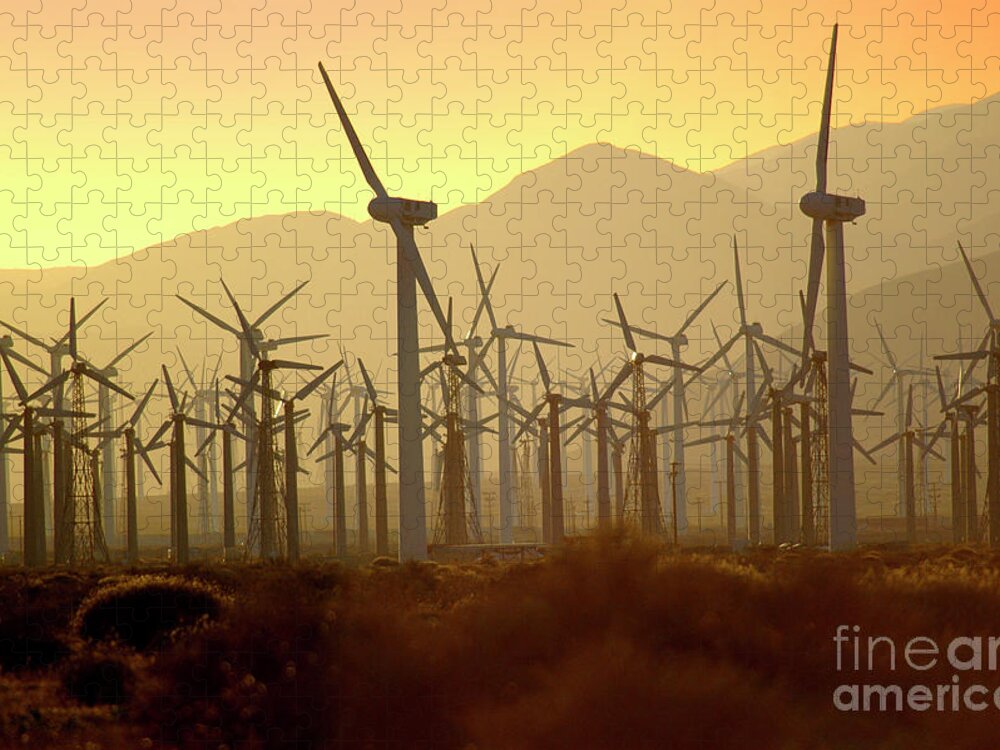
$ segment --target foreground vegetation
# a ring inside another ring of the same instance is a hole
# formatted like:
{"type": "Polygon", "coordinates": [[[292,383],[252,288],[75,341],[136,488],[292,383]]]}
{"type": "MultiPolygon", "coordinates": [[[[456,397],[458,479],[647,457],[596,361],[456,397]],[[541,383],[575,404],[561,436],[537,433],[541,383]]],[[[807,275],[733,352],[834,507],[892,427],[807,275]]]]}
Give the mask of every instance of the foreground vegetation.
{"type": "MultiPolygon", "coordinates": [[[[762,550],[743,556],[670,552],[634,539],[613,536],[572,544],[544,561],[510,566],[376,563],[360,569],[329,564],[145,569],[129,576],[117,571],[0,572],[0,738],[6,746],[78,748],[242,747],[581,748],[982,747],[993,743],[996,713],[843,714],[832,708],[831,693],[838,683],[832,638],[838,624],[857,625],[901,643],[918,634],[944,640],[954,635],[995,635],[1000,631],[1000,557],[966,548],[932,548],[921,552],[872,551],[836,556],[819,552],[762,550]]],[[[948,682],[952,671],[894,672],[877,663],[871,682],[948,682]]]]}

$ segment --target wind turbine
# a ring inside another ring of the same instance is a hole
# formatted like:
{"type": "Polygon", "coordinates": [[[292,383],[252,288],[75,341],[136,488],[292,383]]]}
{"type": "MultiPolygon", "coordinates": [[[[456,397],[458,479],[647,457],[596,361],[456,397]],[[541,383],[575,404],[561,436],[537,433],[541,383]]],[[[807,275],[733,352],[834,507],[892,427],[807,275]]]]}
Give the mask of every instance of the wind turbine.
{"type": "Polygon", "coordinates": [[[900,444],[903,461],[903,482],[907,541],[911,544],[916,543],[915,463],[914,458],[914,444],[943,460],[943,456],[938,454],[917,436],[929,431],[922,426],[919,430],[913,429],[913,385],[910,383],[907,395],[904,420],[901,430],[875,446],[869,451],[873,454],[894,442],[900,444]]]}
{"type": "MultiPolygon", "coordinates": [[[[116,482],[114,445],[110,440],[106,440],[101,444],[102,492],[102,523],[108,545],[115,546],[117,537],[116,512],[117,486],[116,482]]],[[[122,350],[102,368],[95,368],[96,372],[114,383],[119,374],[116,365],[150,337],[153,333],[147,333],[122,350]]],[[[104,384],[98,384],[98,417],[103,423],[111,420],[113,408],[112,400],[113,396],[112,391],[104,384]]]]}
{"type": "MultiPolygon", "coordinates": [[[[619,373],[604,392],[608,397],[631,376],[632,380],[632,392],[631,407],[633,419],[633,434],[629,462],[630,489],[634,492],[639,492],[641,483],[641,520],[644,530],[653,531],[659,529],[659,520],[651,515],[659,512],[652,509],[659,505],[658,498],[654,501],[652,497],[656,489],[656,477],[647,475],[655,465],[655,455],[649,452],[656,436],[649,429],[650,410],[664,395],[676,386],[676,375],[654,400],[647,404],[646,395],[644,364],[672,367],[675,373],[686,370],[700,373],[700,368],[671,358],[639,352],[634,333],[650,338],[665,340],[675,347],[679,336],[667,337],[629,324],[618,294],[614,292],[613,297],[618,315],[618,321],[604,320],[604,322],[620,328],[627,348],[628,359],[619,373]]],[[[678,493],[672,496],[672,507],[677,506],[677,515],[673,520],[680,530],[683,526],[681,519],[686,519],[685,511],[680,506],[681,493],[678,473],[674,476],[672,484],[678,493]]],[[[687,320],[680,330],[679,337],[721,288],[721,284],[687,320]]],[[[675,440],[675,451],[678,446],[683,450],[683,440],[678,444],[675,440]]],[[[675,424],[683,424],[683,414],[675,424]]],[[[683,413],[683,398],[678,404],[683,413]]]]}
{"type": "Polygon", "coordinates": [[[497,374],[494,380],[498,407],[498,420],[497,425],[498,439],[500,539],[501,544],[513,544],[515,521],[515,490],[513,458],[515,441],[511,439],[512,407],[510,373],[514,369],[508,361],[508,341],[525,342],[571,348],[572,344],[554,339],[518,331],[513,324],[499,325],[489,294],[496,271],[487,287],[478,259],[474,256],[477,281],[491,326],[491,336],[477,356],[477,362],[485,373],[489,374],[482,360],[495,339],[497,347],[497,374]]]}
{"type": "MultiPolygon", "coordinates": [[[[1000,546],[1000,319],[995,316],[967,255],[959,242],[959,250],[978,298],[988,320],[988,328],[980,346],[974,351],[939,356],[934,359],[943,360],[953,359],[973,360],[965,374],[967,379],[981,360],[987,359],[987,382],[958,399],[954,403],[965,402],[981,394],[986,393],[987,454],[988,460],[986,516],[988,523],[988,539],[992,547],[1000,546]]],[[[967,520],[971,530],[978,520],[971,512],[977,501],[975,494],[975,479],[974,428],[978,421],[977,412],[978,408],[964,403],[962,407],[968,425],[966,434],[968,462],[974,469],[968,474],[967,500],[971,514],[967,520]]]]}
{"type": "MultiPolygon", "coordinates": [[[[897,436],[905,433],[909,428],[909,424],[905,417],[908,409],[912,415],[912,408],[909,404],[908,398],[912,401],[912,391],[907,397],[906,382],[907,377],[927,374],[922,370],[901,368],[886,340],[880,325],[875,320],[875,326],[890,374],[882,390],[870,408],[875,409],[894,386],[897,411],[897,422],[896,426],[897,436]]],[[[907,474],[907,460],[906,451],[912,448],[901,439],[897,444],[897,512],[904,516],[908,513],[907,483],[911,481],[907,474]]]]}
{"type": "MultiPolygon", "coordinates": [[[[54,379],[63,373],[62,364],[63,358],[69,355],[69,330],[58,339],[53,338],[52,343],[48,343],[7,322],[0,321],[0,324],[27,341],[45,350],[49,357],[48,379],[54,379]]],[[[53,430],[53,436],[44,435],[40,438],[38,451],[41,476],[40,490],[45,513],[46,532],[51,530],[58,535],[58,530],[51,528],[55,515],[55,486],[49,474],[49,463],[44,457],[50,451],[47,444],[54,443],[55,433],[59,430],[53,430]]],[[[55,386],[52,398],[52,408],[58,410],[64,407],[64,379],[55,386]]],[[[85,324],[106,302],[106,298],[100,301],[76,322],[77,327],[85,324]]],[[[53,463],[57,459],[53,447],[53,463]]]]}
{"type": "Polygon", "coordinates": [[[537,342],[532,342],[536,361],[544,389],[544,399],[539,402],[514,437],[515,442],[541,414],[547,406],[548,415],[543,428],[548,430],[547,438],[549,491],[548,496],[549,506],[546,510],[544,487],[543,483],[543,541],[550,544],[557,544],[563,541],[565,535],[562,463],[562,447],[560,415],[563,410],[571,406],[585,406],[587,402],[579,399],[566,397],[556,391],[537,342]]]}
{"type": "MultiPolygon", "coordinates": [[[[251,379],[256,366],[254,352],[266,354],[282,346],[324,338],[327,334],[321,334],[285,337],[269,340],[264,337],[263,326],[270,317],[300,292],[308,282],[301,282],[271,305],[252,322],[248,320],[225,284],[220,277],[225,293],[236,312],[239,320],[236,326],[230,325],[204,308],[179,295],[174,295],[183,303],[208,321],[236,338],[239,345],[239,379],[245,382],[251,379]]],[[[254,402],[251,398],[241,410],[246,431],[246,459],[243,465],[245,477],[247,523],[260,521],[253,518],[253,509],[257,471],[257,459],[255,452],[258,441],[255,433],[257,421],[254,402]]]]}
{"type": "MultiPolygon", "coordinates": [[[[726,500],[725,504],[726,520],[727,543],[730,549],[737,549],[736,477],[736,460],[738,456],[746,465],[748,459],[739,448],[737,444],[737,429],[741,419],[742,402],[745,397],[745,393],[739,396],[731,417],[728,421],[721,420],[728,428],[726,434],[718,434],[692,441],[689,445],[710,444],[723,440],[726,444],[726,500]]],[[[711,421],[707,424],[716,424],[711,421]]]]}
{"type": "MultiPolygon", "coordinates": [[[[273,403],[285,399],[273,388],[272,375],[277,369],[294,370],[323,371],[322,366],[288,360],[268,359],[265,352],[259,349],[253,339],[251,326],[228,288],[222,284],[237,313],[244,336],[250,343],[251,352],[256,361],[255,369],[249,381],[227,375],[228,380],[238,383],[243,389],[233,408],[234,413],[255,391],[261,395],[261,409],[255,432],[258,442],[255,451],[258,461],[256,489],[251,513],[248,516],[248,528],[246,552],[248,556],[259,554],[262,559],[273,559],[298,552],[288,548],[288,486],[281,487],[283,477],[275,455],[274,433],[276,428],[273,403]],[[285,495],[285,508],[278,502],[283,488],[285,495]],[[283,522],[285,534],[281,534],[283,522]]],[[[300,393],[307,395],[343,362],[329,369],[317,380],[311,381],[300,393]]],[[[282,423],[289,429],[294,426],[294,411],[290,420],[282,423]]],[[[291,523],[297,527],[296,517],[291,523]]],[[[297,546],[297,534],[293,543],[297,546]]],[[[297,507],[290,509],[297,513],[297,507]]]]}
{"type": "MultiPolygon", "coordinates": [[[[209,412],[214,402],[218,371],[221,365],[222,356],[220,352],[213,372],[206,380],[206,368],[203,360],[200,377],[196,377],[186,360],[181,349],[177,347],[177,353],[193,394],[191,407],[195,418],[201,423],[196,425],[195,440],[199,446],[205,442],[207,429],[203,424],[210,424],[209,412]]],[[[215,483],[216,471],[214,450],[196,453],[197,463],[204,478],[199,478],[196,495],[199,532],[202,538],[207,540],[212,532],[212,512],[216,506],[216,490],[215,483]]]]}
{"type": "Polygon", "coordinates": [[[162,482],[145,448],[136,436],[135,429],[146,406],[153,394],[158,382],[155,378],[143,397],[136,406],[128,420],[114,430],[102,432],[90,432],[86,434],[90,437],[102,438],[108,442],[117,437],[123,437],[122,455],[125,465],[126,493],[126,562],[133,565],[138,562],[138,532],[136,470],[135,457],[138,452],[158,483],[162,482]]]}
{"type": "MultiPolygon", "coordinates": [[[[94,487],[95,476],[93,471],[96,459],[84,442],[87,429],[82,416],[75,416],[73,420],[72,434],[76,441],[66,440],[61,447],[61,423],[58,419],[54,425],[54,499],[53,500],[56,562],[93,562],[97,560],[109,561],[100,508],[94,506],[95,498],[100,498],[94,487]],[[62,481],[60,466],[64,455],[61,450],[65,448],[70,459],[68,470],[68,484],[62,481]]],[[[77,345],[79,325],[75,314],[75,299],[71,297],[67,352],[71,359],[71,369],[62,372],[34,395],[40,395],[50,390],[57,391],[71,378],[73,412],[86,413],[85,379],[89,379],[131,400],[132,396],[90,365],[80,356],[77,345]]]]}
{"type": "Polygon", "coordinates": [[[827,265],[827,334],[830,500],[830,542],[833,550],[850,549],[856,545],[857,532],[851,403],[850,342],[848,328],[845,256],[843,226],[845,222],[853,222],[865,214],[865,202],[859,198],[827,193],[827,167],[838,28],[835,24],[832,35],[816,160],[817,185],[815,191],[807,194],[800,200],[800,210],[813,220],[806,303],[806,328],[811,330],[818,301],[820,278],[824,261],[827,265]]]}
{"type": "MultiPolygon", "coordinates": [[[[0,445],[0,556],[5,555],[9,550],[9,537],[8,516],[10,504],[10,489],[6,451],[0,445]]],[[[4,351],[10,359],[17,361],[43,375],[47,377],[47,372],[29,359],[13,349],[13,338],[9,335],[0,336],[0,350],[4,351]]],[[[3,379],[2,372],[0,372],[0,423],[5,417],[3,402],[3,379]]]]}
{"type": "Polygon", "coordinates": [[[146,445],[147,452],[169,446],[170,510],[171,546],[174,556],[174,561],[179,564],[187,564],[190,560],[189,532],[187,497],[187,469],[191,468],[198,475],[200,471],[187,455],[184,430],[187,423],[197,424],[201,421],[187,416],[186,412],[190,405],[186,393],[179,395],[165,365],[160,365],[171,408],[170,414],[146,445]],[[173,433],[167,443],[158,442],[169,430],[173,433]]]}
{"type": "Polygon", "coordinates": [[[374,420],[375,438],[374,466],[375,472],[375,509],[376,531],[376,554],[380,556],[388,555],[388,538],[387,482],[386,471],[388,467],[385,448],[385,424],[398,418],[398,412],[385,406],[382,402],[371,378],[360,357],[358,363],[372,407],[372,412],[374,420]]]}
{"type": "MultiPolygon", "coordinates": [[[[950,487],[953,542],[959,544],[966,540],[966,535],[969,527],[968,520],[967,503],[965,495],[966,476],[963,470],[965,436],[961,435],[961,424],[966,406],[963,402],[963,387],[964,373],[960,368],[954,400],[948,399],[941,371],[938,366],[936,373],[940,412],[943,416],[923,451],[924,458],[941,436],[949,436],[950,487]]],[[[976,498],[972,498],[973,506],[976,498]]]]}
{"type": "Polygon", "coordinates": [[[214,410],[215,422],[212,429],[196,452],[196,456],[200,456],[213,442],[216,431],[222,431],[222,476],[223,494],[222,505],[223,527],[223,553],[226,560],[235,559],[236,549],[234,476],[236,471],[232,451],[232,438],[236,437],[246,442],[246,436],[238,430],[233,423],[237,412],[235,408],[223,421],[219,392],[219,385],[217,380],[214,385],[214,410]]]}
{"type": "Polygon", "coordinates": [[[46,544],[42,474],[41,433],[37,420],[42,417],[51,417],[57,420],[64,418],[91,417],[91,414],[31,405],[41,395],[51,389],[60,387],[65,381],[61,374],[33,393],[29,393],[14,368],[9,347],[3,346],[0,350],[0,354],[22,409],[21,414],[11,419],[0,440],[0,447],[6,446],[19,424],[24,439],[23,458],[23,518],[22,551],[24,565],[30,567],[43,566],[46,562],[46,544]],[[60,383],[52,384],[61,377],[60,383]]]}
{"type": "MultiPolygon", "coordinates": [[[[667,342],[671,348],[670,358],[674,363],[672,373],[671,390],[673,410],[672,418],[673,424],[683,424],[686,419],[686,411],[684,370],[688,368],[681,365],[681,348],[688,345],[689,341],[685,333],[708,305],[718,294],[727,282],[723,281],[690,313],[673,335],[664,335],[636,327],[631,328],[632,332],[641,336],[667,342]]],[[[684,454],[685,442],[685,430],[679,429],[673,431],[673,461],[676,465],[676,474],[672,481],[668,478],[665,479],[665,489],[669,488],[670,492],[664,492],[664,498],[676,491],[676,497],[672,499],[678,510],[677,523],[682,532],[687,527],[686,506],[686,479],[684,454]]],[[[661,460],[666,464],[668,458],[667,443],[663,442],[664,454],[661,460]]],[[[622,326],[623,322],[604,319],[603,322],[616,326],[622,326]]],[[[668,402],[664,401],[663,422],[667,420],[666,406],[668,402]]]]}
{"type": "MultiPolygon", "coordinates": [[[[428,555],[421,421],[419,342],[416,287],[418,282],[431,310],[442,330],[446,329],[446,320],[414,239],[414,227],[424,225],[437,218],[437,206],[434,202],[405,199],[390,196],[379,179],[363,147],[324,67],[320,62],[319,69],[346,135],[366,181],[377,196],[368,204],[368,211],[374,220],[390,224],[397,241],[396,275],[397,323],[399,436],[400,513],[399,560],[425,559],[428,555]]],[[[458,355],[457,348],[446,330],[446,343],[458,355]]]]}

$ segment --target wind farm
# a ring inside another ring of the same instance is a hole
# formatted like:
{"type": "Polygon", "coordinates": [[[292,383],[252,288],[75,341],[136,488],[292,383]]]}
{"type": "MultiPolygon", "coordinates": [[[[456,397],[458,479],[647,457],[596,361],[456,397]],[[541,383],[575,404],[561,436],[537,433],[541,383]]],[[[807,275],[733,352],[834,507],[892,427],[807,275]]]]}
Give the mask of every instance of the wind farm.
{"type": "MultiPolygon", "coordinates": [[[[487,66],[483,57],[437,59],[432,70],[394,67],[377,42],[363,64],[348,55],[344,20],[313,26],[253,75],[294,74],[293,83],[247,89],[234,160],[213,155],[226,143],[199,105],[157,115],[194,135],[144,162],[178,170],[191,189],[151,202],[126,201],[136,161],[124,156],[118,181],[70,195],[87,209],[67,218],[58,195],[47,213],[72,239],[38,256],[23,227],[49,237],[13,156],[2,156],[15,176],[0,209],[15,212],[0,240],[24,251],[0,276],[0,683],[2,740],[38,747],[521,747],[974,746],[992,730],[972,696],[1000,690],[954,654],[996,626],[996,552],[1000,545],[1000,218],[991,186],[999,178],[1000,82],[901,105],[875,68],[892,78],[861,20],[833,12],[811,16],[773,73],[700,96],[716,110],[694,118],[680,69],[666,68],[651,31],[608,71],[578,82],[564,59],[515,68],[526,81],[552,63],[568,70],[529,97],[488,100],[483,89],[511,85],[514,68],[479,80],[459,102],[433,76],[487,66]],[[116,216],[82,230],[103,200],[144,220],[127,247],[116,216]],[[563,112],[588,85],[610,96],[591,117],[563,112]],[[645,104],[618,96],[624,82],[652,70],[656,81],[645,104]],[[189,203],[209,205],[240,180],[243,198],[176,224],[189,203]],[[912,666],[913,638],[938,649],[927,670],[912,666]],[[204,183],[190,164],[230,174],[204,183]]],[[[99,120],[94,102],[81,114],[71,100],[71,133],[99,120]]],[[[125,115],[150,145],[176,137],[125,115]]],[[[523,53],[511,25],[501,60],[523,53]]],[[[63,159],[44,163],[52,175],[78,166],[63,159]]],[[[582,41],[606,33],[569,24],[582,41]]],[[[179,67],[215,69],[198,55],[179,67]]],[[[991,57],[967,75],[993,75],[991,57]]],[[[465,37],[465,53],[493,43],[465,37]]],[[[704,80],[728,80],[714,62],[704,80]]],[[[713,59],[736,55],[736,41],[713,59]]]]}

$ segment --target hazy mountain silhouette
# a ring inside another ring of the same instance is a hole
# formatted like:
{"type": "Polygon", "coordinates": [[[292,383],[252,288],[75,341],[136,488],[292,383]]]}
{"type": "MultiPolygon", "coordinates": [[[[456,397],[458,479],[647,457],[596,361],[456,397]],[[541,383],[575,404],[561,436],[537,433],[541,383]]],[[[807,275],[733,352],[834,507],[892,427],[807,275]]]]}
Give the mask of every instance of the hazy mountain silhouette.
{"type": "MultiPolygon", "coordinates": [[[[711,174],[698,174],[653,156],[596,143],[519,176],[482,202],[451,210],[417,234],[440,297],[454,296],[459,327],[469,323],[477,294],[468,246],[474,244],[487,265],[502,264],[492,295],[501,321],[572,341],[577,349],[549,353],[550,367],[584,371],[599,350],[603,360],[624,350],[617,333],[598,321],[612,314],[611,292],[618,291],[632,323],[672,333],[691,309],[722,280],[732,280],[731,234],[739,236],[751,316],[776,334],[799,323],[798,293],[806,273],[809,222],[798,210],[798,198],[813,182],[814,138],[759,153],[711,174]]],[[[393,298],[395,245],[387,228],[329,213],[302,213],[248,219],[183,236],[100,266],[5,271],[0,284],[0,316],[43,337],[63,333],[71,293],[85,310],[104,294],[111,299],[83,330],[80,348],[100,366],[133,338],[153,329],[155,337],[124,365],[135,388],[157,376],[161,361],[174,362],[173,348],[180,344],[192,365],[226,352],[225,371],[235,369],[235,343],[172,297],[181,293],[235,324],[218,282],[221,273],[253,318],[298,281],[312,280],[297,300],[268,322],[268,336],[325,332],[330,339],[281,352],[323,363],[339,358],[338,343],[381,370],[380,381],[392,383],[395,318],[393,298]]],[[[868,215],[846,230],[856,356],[861,362],[878,347],[870,321],[878,315],[902,358],[917,352],[920,326],[927,322],[931,355],[953,340],[959,323],[980,329],[984,318],[970,306],[968,281],[953,246],[958,237],[969,240],[976,257],[997,249],[1000,218],[990,204],[1000,171],[1000,147],[991,142],[1000,129],[1000,97],[994,96],[971,107],[939,109],[897,124],[869,124],[833,132],[831,187],[843,192],[858,192],[868,201],[868,215]]],[[[724,339],[732,334],[738,318],[731,284],[687,333],[693,342],[686,358],[696,362],[715,346],[708,320],[715,320],[724,339]]],[[[422,338],[441,340],[422,302],[422,338]]],[[[529,350],[520,361],[534,370],[529,350]]],[[[489,333],[484,315],[479,330],[489,333]]]]}

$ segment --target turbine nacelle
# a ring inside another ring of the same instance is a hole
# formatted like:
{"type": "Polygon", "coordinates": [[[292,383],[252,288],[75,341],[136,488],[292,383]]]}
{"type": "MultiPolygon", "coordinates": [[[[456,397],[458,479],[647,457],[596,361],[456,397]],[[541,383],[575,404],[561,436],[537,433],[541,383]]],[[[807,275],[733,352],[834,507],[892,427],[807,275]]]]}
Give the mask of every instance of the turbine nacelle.
{"type": "Polygon", "coordinates": [[[397,219],[405,225],[412,226],[424,225],[438,217],[438,206],[432,202],[390,197],[375,197],[368,205],[368,211],[371,217],[377,221],[390,223],[397,219]]]}
{"type": "Polygon", "coordinates": [[[865,201],[859,197],[851,197],[819,192],[810,192],[802,197],[800,201],[800,210],[811,218],[826,221],[851,222],[864,215],[866,211],[865,201]]]}

